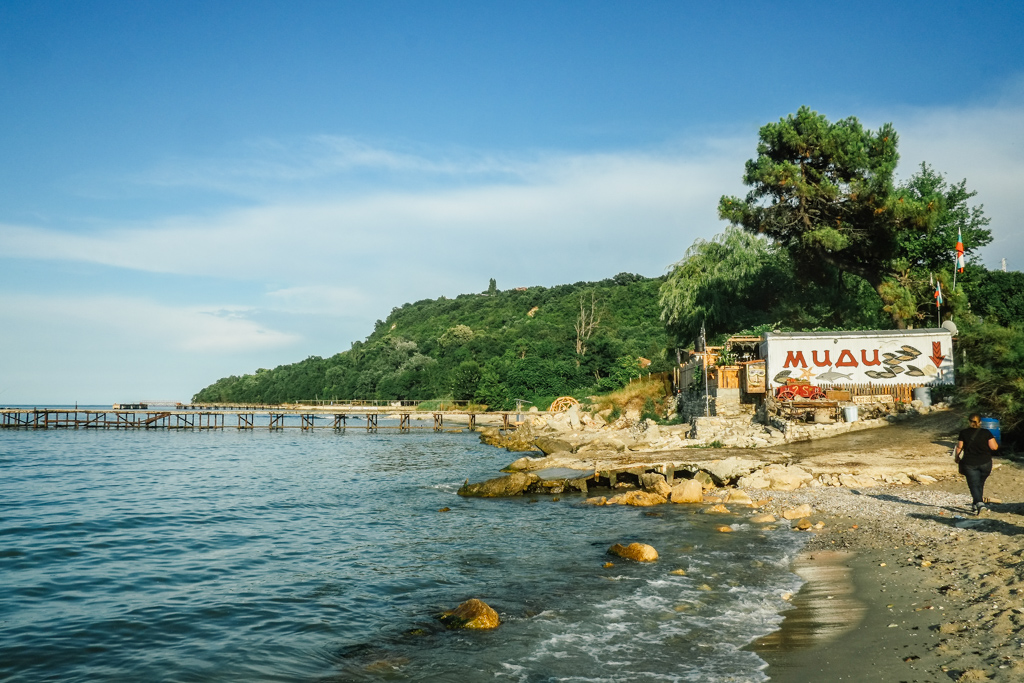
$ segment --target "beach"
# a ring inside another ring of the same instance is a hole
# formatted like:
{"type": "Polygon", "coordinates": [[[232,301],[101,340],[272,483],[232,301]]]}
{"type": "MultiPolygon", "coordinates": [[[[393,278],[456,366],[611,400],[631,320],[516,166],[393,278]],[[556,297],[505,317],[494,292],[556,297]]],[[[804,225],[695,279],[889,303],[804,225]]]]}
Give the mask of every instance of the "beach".
{"type": "Polygon", "coordinates": [[[1021,535],[1024,531],[1024,504],[1019,503],[1024,471],[1016,462],[998,460],[985,494],[994,501],[991,511],[978,518],[967,512],[970,499],[963,479],[948,479],[929,486],[892,486],[863,489],[811,489],[773,493],[771,506],[780,507],[809,502],[815,510],[812,520],[825,522],[825,528],[814,533],[793,569],[808,581],[796,596],[781,630],[752,646],[767,661],[770,680],[781,682],[871,680],[883,681],[1020,680],[1024,673],[1024,602],[1019,588],[1024,571],[1021,535]]]}

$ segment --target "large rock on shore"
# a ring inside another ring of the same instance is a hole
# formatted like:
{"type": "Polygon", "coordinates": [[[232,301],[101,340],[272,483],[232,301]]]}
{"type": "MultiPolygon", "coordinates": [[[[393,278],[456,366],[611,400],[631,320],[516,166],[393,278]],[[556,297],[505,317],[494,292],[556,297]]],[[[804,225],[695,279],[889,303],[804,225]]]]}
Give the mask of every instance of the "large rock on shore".
{"type": "Polygon", "coordinates": [[[737,485],[742,488],[767,489],[785,491],[794,490],[809,483],[813,478],[811,473],[796,465],[771,464],[761,470],[742,477],[738,480],[737,485]]]}
{"type": "Polygon", "coordinates": [[[496,611],[484,602],[478,599],[471,599],[462,603],[456,609],[442,613],[441,620],[448,629],[492,629],[497,627],[500,623],[499,615],[496,611]]]}
{"type": "Polygon", "coordinates": [[[537,438],[534,445],[546,455],[550,455],[554,453],[571,453],[573,448],[571,444],[563,440],[550,437],[542,437],[537,438]]]}
{"type": "Polygon", "coordinates": [[[717,486],[725,486],[741,477],[749,474],[761,465],[760,461],[751,460],[734,456],[702,464],[701,469],[711,475],[717,486]]]}
{"type": "Polygon", "coordinates": [[[666,499],[671,495],[672,489],[668,484],[664,476],[659,473],[645,473],[640,476],[640,481],[645,491],[665,497],[666,499]]]}
{"type": "Polygon", "coordinates": [[[699,481],[695,479],[688,479],[672,488],[670,498],[672,503],[701,503],[703,500],[703,487],[699,481]]]}
{"type": "Polygon", "coordinates": [[[508,475],[473,484],[466,482],[458,491],[458,495],[473,497],[501,497],[521,495],[532,485],[540,481],[540,477],[532,473],[516,472],[508,475]]]}
{"type": "Polygon", "coordinates": [[[656,561],[659,556],[657,550],[650,545],[639,543],[631,543],[627,547],[617,543],[609,548],[608,553],[627,559],[633,560],[639,562],[649,562],[656,561]]]}

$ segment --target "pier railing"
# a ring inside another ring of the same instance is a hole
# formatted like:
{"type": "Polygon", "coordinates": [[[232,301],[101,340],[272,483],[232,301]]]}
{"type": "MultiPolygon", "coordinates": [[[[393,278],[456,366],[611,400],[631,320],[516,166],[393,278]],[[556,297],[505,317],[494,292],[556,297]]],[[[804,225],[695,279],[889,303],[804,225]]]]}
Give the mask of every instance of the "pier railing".
{"type": "Polygon", "coordinates": [[[507,430],[516,428],[523,413],[504,411],[483,413],[467,410],[443,410],[417,411],[414,406],[353,406],[302,406],[261,408],[239,407],[200,410],[180,408],[172,410],[158,410],[50,408],[0,408],[0,429],[101,429],[108,430],[151,429],[180,430],[236,429],[241,430],[266,429],[273,430],[297,428],[302,430],[325,429],[346,430],[350,420],[363,423],[367,431],[389,428],[404,431],[427,428],[412,425],[414,415],[424,416],[429,412],[433,417],[433,431],[444,431],[444,418],[455,419],[474,431],[479,417],[500,422],[501,428],[507,430]],[[397,418],[397,425],[380,424],[380,416],[397,418]]]}

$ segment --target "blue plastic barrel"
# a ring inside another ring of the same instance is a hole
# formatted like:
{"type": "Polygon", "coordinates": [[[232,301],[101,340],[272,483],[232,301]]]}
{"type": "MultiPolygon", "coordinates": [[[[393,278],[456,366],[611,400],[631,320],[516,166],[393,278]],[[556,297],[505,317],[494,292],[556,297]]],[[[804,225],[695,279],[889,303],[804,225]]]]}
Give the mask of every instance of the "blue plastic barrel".
{"type": "Polygon", "coordinates": [[[998,419],[987,417],[982,417],[980,426],[992,433],[998,444],[1001,446],[1001,437],[1000,424],[998,419]]]}

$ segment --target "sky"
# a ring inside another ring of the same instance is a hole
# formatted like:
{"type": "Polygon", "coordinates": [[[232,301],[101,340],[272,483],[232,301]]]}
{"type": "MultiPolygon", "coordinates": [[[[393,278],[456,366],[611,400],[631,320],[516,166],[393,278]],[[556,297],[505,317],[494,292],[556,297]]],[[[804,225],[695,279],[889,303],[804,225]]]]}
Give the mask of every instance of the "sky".
{"type": "Polygon", "coordinates": [[[696,239],[709,239],[726,227],[715,215],[719,196],[743,193],[743,162],[756,155],[757,129],[806,105],[834,120],[854,115],[870,128],[892,121],[900,135],[901,178],[926,161],[953,182],[965,179],[992,222],[993,243],[978,253],[989,268],[1024,269],[1024,2],[925,2],[495,2],[189,2],[43,2],[0,0],[0,405],[93,404],[150,400],[185,400],[217,378],[345,351],[402,303],[485,290],[493,277],[500,288],[598,280],[623,272],[662,276],[696,239]]]}

